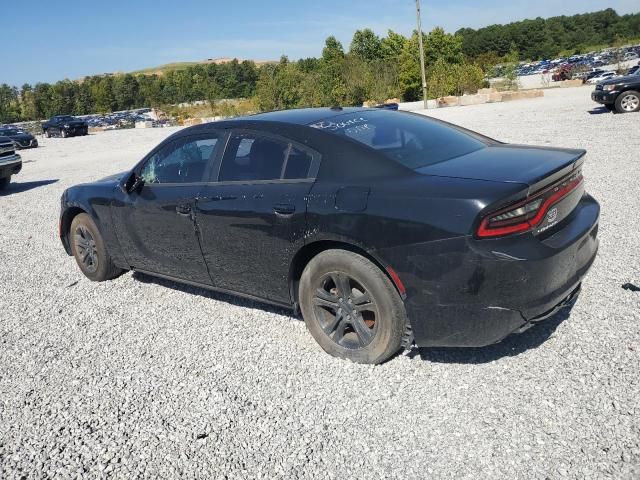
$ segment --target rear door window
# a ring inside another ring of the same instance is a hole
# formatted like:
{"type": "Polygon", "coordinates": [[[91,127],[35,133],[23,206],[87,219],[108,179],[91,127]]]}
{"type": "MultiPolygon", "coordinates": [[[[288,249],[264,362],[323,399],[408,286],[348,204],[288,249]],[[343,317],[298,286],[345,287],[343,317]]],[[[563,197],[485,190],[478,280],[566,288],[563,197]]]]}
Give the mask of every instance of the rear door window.
{"type": "Polygon", "coordinates": [[[223,158],[218,178],[220,182],[231,181],[262,181],[286,179],[305,179],[310,177],[314,164],[314,157],[312,153],[283,139],[275,138],[255,133],[231,133],[223,158]]]}
{"type": "Polygon", "coordinates": [[[298,147],[291,146],[287,160],[283,179],[298,179],[307,178],[309,175],[313,160],[311,153],[298,147]]]}

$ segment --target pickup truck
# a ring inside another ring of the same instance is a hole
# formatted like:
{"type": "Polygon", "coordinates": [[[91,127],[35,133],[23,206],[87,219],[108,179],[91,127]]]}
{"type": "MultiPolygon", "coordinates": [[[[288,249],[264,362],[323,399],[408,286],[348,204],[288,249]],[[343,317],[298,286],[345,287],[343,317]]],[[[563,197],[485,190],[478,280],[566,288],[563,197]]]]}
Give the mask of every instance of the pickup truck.
{"type": "Polygon", "coordinates": [[[49,120],[41,124],[44,135],[48,138],[52,136],[60,136],[64,138],[71,136],[88,135],[88,123],[69,115],[59,115],[53,117],[49,120]]]}
{"type": "Polygon", "coordinates": [[[22,161],[20,155],[16,154],[14,142],[9,137],[0,136],[0,190],[5,189],[9,184],[11,180],[11,176],[20,172],[22,168],[22,161]]]}

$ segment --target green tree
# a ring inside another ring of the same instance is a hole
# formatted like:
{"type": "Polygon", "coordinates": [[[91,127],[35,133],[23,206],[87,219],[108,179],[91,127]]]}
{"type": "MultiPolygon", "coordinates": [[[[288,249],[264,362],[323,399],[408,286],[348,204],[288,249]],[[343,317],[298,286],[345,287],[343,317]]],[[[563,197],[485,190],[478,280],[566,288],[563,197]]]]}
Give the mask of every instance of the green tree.
{"type": "Polygon", "coordinates": [[[346,94],[346,86],[343,79],[343,67],[345,59],[344,51],[341,43],[335,37],[331,36],[326,39],[325,46],[322,52],[322,56],[320,69],[319,84],[322,94],[323,104],[329,106],[345,104],[346,94]]]}
{"type": "Polygon", "coordinates": [[[140,100],[138,83],[135,77],[129,73],[124,75],[120,75],[114,78],[112,87],[113,89],[113,95],[117,110],[128,110],[142,106],[142,102],[140,100]]]}
{"type": "Polygon", "coordinates": [[[382,54],[381,43],[380,39],[369,27],[362,30],[357,30],[354,34],[350,47],[350,54],[366,61],[373,61],[381,58],[382,54]]]}
{"type": "Polygon", "coordinates": [[[18,92],[16,88],[3,83],[0,87],[0,122],[14,122],[20,120],[20,111],[18,97],[18,92]]]}
{"type": "Polygon", "coordinates": [[[106,113],[114,111],[116,108],[116,101],[113,92],[113,87],[112,85],[113,81],[111,77],[107,76],[98,79],[94,86],[92,93],[95,100],[95,107],[99,113],[106,113]]]}
{"type": "Polygon", "coordinates": [[[29,120],[37,118],[37,114],[35,100],[35,95],[32,86],[28,84],[24,84],[21,89],[20,94],[20,118],[23,120],[29,120]]]}
{"type": "Polygon", "coordinates": [[[408,41],[406,37],[391,30],[388,30],[387,36],[381,39],[380,48],[382,58],[392,61],[397,61],[402,53],[404,47],[408,41]]]}

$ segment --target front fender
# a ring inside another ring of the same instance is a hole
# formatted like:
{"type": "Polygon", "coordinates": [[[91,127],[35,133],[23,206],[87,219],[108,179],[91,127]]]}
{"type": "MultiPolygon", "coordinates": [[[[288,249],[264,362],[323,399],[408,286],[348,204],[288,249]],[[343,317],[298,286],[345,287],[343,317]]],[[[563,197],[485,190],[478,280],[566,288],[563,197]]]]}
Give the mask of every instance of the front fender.
{"type": "Polygon", "coordinates": [[[86,213],[92,218],[99,230],[109,254],[116,265],[122,268],[129,268],[116,235],[112,220],[111,207],[114,189],[117,188],[114,182],[102,184],[82,185],[68,189],[63,195],[61,203],[60,225],[59,230],[60,238],[67,254],[71,255],[69,232],[74,217],[81,213],[86,213]]]}

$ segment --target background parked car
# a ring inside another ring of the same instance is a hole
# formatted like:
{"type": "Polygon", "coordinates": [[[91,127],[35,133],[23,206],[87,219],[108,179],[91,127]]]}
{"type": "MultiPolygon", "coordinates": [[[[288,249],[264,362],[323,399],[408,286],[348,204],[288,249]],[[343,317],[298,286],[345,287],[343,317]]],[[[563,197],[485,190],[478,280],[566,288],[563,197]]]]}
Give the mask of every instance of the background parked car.
{"type": "Polygon", "coordinates": [[[64,138],[71,136],[88,135],[88,123],[69,115],[60,115],[53,117],[48,121],[41,124],[44,135],[48,138],[52,136],[60,136],[64,138]]]}
{"type": "Polygon", "coordinates": [[[610,71],[606,71],[591,78],[587,80],[587,83],[592,84],[596,84],[603,81],[608,80],[617,76],[616,72],[610,71]]]}
{"type": "Polygon", "coordinates": [[[7,137],[0,136],[0,190],[2,190],[8,186],[11,180],[11,176],[19,173],[22,167],[22,163],[20,155],[16,154],[13,140],[7,137]]]}
{"type": "Polygon", "coordinates": [[[625,113],[636,112],[640,110],[640,72],[635,74],[611,79],[597,84],[591,95],[592,100],[601,104],[610,110],[614,110],[620,113],[625,113]]]}
{"type": "Polygon", "coordinates": [[[0,127],[0,136],[8,137],[13,141],[17,149],[32,148],[38,147],[38,142],[36,138],[30,133],[20,129],[16,127],[8,126],[0,127]]]}

